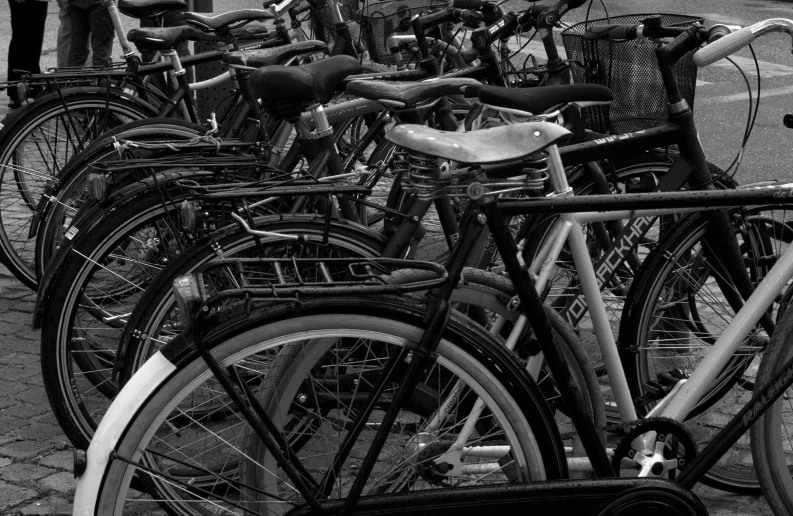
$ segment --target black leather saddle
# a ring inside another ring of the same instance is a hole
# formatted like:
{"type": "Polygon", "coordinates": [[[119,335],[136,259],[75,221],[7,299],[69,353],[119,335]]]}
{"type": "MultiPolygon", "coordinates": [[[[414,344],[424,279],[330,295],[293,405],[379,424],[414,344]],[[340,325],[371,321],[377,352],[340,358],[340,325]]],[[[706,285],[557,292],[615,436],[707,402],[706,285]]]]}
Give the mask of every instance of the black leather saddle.
{"type": "Polygon", "coordinates": [[[328,58],[301,66],[268,66],[257,70],[251,74],[249,81],[255,96],[261,99],[263,104],[282,101],[287,101],[304,105],[328,102],[337,85],[349,75],[361,72],[361,66],[357,59],[343,55],[328,58]]]}
{"type": "Polygon", "coordinates": [[[267,49],[247,50],[236,51],[225,53],[222,57],[223,64],[245,66],[256,68],[280,64],[293,57],[301,55],[327,51],[327,46],[324,42],[316,40],[310,40],[267,49]]]}
{"type": "Polygon", "coordinates": [[[447,95],[461,94],[463,88],[481,85],[478,81],[468,78],[452,78],[421,82],[411,82],[356,80],[347,83],[347,92],[367,99],[381,101],[388,101],[399,104],[403,107],[410,107],[423,100],[434,98],[447,95]]]}
{"type": "Polygon", "coordinates": [[[274,17],[270,11],[255,9],[243,9],[241,10],[210,16],[192,12],[188,12],[183,14],[182,18],[184,22],[205,31],[221,31],[239,27],[253,21],[273,19],[274,17]]]}
{"type": "Polygon", "coordinates": [[[129,41],[135,44],[139,50],[144,51],[168,50],[173,48],[183,41],[204,41],[213,42],[220,41],[215,36],[189,26],[178,26],[176,27],[150,28],[134,29],[130,30],[127,35],[129,41]]]}
{"type": "Polygon", "coordinates": [[[613,95],[610,89],[604,86],[587,84],[576,84],[572,85],[544,86],[532,88],[510,88],[484,85],[465,87],[465,97],[472,98],[478,98],[480,102],[493,106],[508,108],[539,114],[565,104],[575,104],[581,107],[612,102],[613,95]]]}
{"type": "Polygon", "coordinates": [[[117,6],[120,12],[128,16],[139,19],[158,16],[166,12],[183,10],[187,9],[187,0],[119,0],[117,6]]]}

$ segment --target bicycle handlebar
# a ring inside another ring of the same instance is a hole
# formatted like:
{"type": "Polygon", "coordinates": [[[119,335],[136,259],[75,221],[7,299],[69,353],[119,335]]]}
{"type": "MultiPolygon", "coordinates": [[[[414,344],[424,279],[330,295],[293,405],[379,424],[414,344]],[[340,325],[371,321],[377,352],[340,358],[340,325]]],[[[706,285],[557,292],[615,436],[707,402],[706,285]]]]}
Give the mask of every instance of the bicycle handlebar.
{"type": "Polygon", "coordinates": [[[637,25],[615,25],[603,25],[590,27],[584,35],[583,39],[608,39],[613,41],[618,40],[630,40],[640,38],[653,38],[676,37],[688,30],[684,27],[660,27],[647,26],[643,24],[637,25]]]}
{"type": "Polygon", "coordinates": [[[498,2],[487,0],[453,0],[452,7],[459,9],[481,11],[485,11],[495,13],[499,12],[500,6],[498,2]]]}
{"type": "Polygon", "coordinates": [[[793,21],[787,19],[777,18],[762,21],[722,37],[713,43],[699,50],[694,56],[693,60],[697,66],[704,67],[732,54],[741,48],[751,43],[758,37],[771,32],[784,32],[793,36],[793,21]]]}

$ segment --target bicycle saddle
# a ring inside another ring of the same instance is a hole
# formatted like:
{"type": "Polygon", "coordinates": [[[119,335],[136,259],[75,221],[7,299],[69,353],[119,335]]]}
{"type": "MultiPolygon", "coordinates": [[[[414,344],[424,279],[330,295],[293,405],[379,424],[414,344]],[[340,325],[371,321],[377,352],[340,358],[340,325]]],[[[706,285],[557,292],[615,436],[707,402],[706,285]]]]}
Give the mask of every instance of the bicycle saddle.
{"type": "Polygon", "coordinates": [[[544,112],[561,105],[570,103],[583,107],[600,104],[610,103],[613,99],[613,95],[610,89],[604,86],[587,84],[573,84],[569,85],[546,86],[531,88],[510,88],[484,85],[467,87],[464,94],[467,98],[477,97],[482,103],[498,107],[510,108],[537,114],[544,112]]]}
{"type": "Polygon", "coordinates": [[[260,98],[263,103],[274,101],[295,101],[305,103],[326,103],[330,98],[337,84],[349,75],[361,72],[361,66],[357,59],[350,56],[342,55],[324,59],[301,66],[268,66],[257,70],[250,75],[250,84],[256,97],[260,98]]]}
{"type": "Polygon", "coordinates": [[[423,82],[370,81],[366,80],[354,80],[347,84],[347,92],[367,99],[401,104],[402,107],[409,107],[422,100],[447,95],[460,94],[463,87],[469,86],[480,85],[478,81],[468,78],[452,78],[423,82]]]}
{"type": "Polygon", "coordinates": [[[328,50],[327,46],[324,42],[316,40],[309,40],[307,41],[266,49],[245,50],[229,52],[225,53],[221,59],[224,64],[231,65],[238,65],[259,68],[272,65],[280,64],[293,57],[305,54],[324,52],[328,50]]]}
{"type": "Polygon", "coordinates": [[[117,6],[120,12],[128,16],[139,19],[158,16],[166,12],[173,11],[178,11],[187,9],[187,4],[186,0],[119,0],[117,6]]]}
{"type": "Polygon", "coordinates": [[[515,160],[539,151],[572,135],[570,131],[559,125],[543,122],[526,122],[467,132],[450,132],[433,129],[422,125],[406,124],[398,125],[387,133],[386,138],[393,143],[407,149],[464,163],[477,164],[488,164],[515,160]]]}
{"type": "Polygon", "coordinates": [[[131,29],[127,34],[128,40],[136,45],[139,50],[168,50],[173,48],[183,41],[197,40],[214,42],[218,41],[216,37],[189,26],[178,26],[176,27],[148,28],[131,29]]]}
{"type": "Polygon", "coordinates": [[[244,9],[211,16],[208,16],[193,12],[187,12],[182,15],[182,21],[205,31],[215,31],[228,29],[233,25],[242,25],[252,21],[274,19],[273,15],[268,11],[256,9],[244,9]]]}

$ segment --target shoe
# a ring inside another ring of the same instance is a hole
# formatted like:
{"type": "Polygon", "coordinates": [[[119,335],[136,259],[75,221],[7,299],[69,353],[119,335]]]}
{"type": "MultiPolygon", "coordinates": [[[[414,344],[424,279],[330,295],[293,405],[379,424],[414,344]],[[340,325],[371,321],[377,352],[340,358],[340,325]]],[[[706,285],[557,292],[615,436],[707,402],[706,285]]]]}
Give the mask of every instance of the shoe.
{"type": "Polygon", "coordinates": [[[21,107],[21,104],[13,100],[9,100],[11,101],[8,104],[8,108],[13,109],[11,110],[17,109],[21,107]]]}

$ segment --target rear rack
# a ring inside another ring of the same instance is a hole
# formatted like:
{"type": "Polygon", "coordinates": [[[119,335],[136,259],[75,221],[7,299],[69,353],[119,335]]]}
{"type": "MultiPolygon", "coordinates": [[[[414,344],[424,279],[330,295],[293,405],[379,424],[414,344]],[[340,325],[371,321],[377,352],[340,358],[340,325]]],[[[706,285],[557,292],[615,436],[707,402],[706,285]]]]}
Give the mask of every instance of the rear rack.
{"type": "Polygon", "coordinates": [[[181,276],[174,281],[173,288],[184,324],[190,326],[199,312],[222,309],[230,300],[244,302],[248,311],[252,302],[261,302],[265,304],[288,302],[298,302],[303,298],[338,296],[397,295],[428,290],[441,286],[446,280],[448,275],[445,267],[433,262],[386,258],[237,258],[216,260],[187,275],[181,276]],[[394,273],[401,270],[422,271],[413,281],[404,282],[395,277],[394,273]]]}

